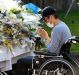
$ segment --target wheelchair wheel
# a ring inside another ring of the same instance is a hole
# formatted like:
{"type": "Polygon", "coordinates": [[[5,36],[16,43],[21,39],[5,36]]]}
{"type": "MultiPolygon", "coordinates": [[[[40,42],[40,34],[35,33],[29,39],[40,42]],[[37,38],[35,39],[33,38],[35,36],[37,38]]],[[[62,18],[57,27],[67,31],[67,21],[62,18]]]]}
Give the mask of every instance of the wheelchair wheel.
{"type": "Polygon", "coordinates": [[[48,60],[44,63],[43,64],[40,68],[39,71],[40,69],[39,74],[40,75],[77,75],[77,74],[74,68],[71,64],[72,63],[70,63],[67,61],[63,59],[57,58],[48,60]]]}

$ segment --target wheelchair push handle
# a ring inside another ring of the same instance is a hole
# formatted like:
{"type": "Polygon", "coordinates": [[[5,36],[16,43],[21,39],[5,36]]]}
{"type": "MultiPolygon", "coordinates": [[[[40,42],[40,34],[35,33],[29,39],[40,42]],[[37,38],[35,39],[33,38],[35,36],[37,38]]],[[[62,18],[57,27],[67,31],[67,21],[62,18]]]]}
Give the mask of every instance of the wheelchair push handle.
{"type": "Polygon", "coordinates": [[[65,44],[68,43],[74,43],[78,42],[79,44],[79,36],[73,36],[69,38],[65,43],[65,44]]]}

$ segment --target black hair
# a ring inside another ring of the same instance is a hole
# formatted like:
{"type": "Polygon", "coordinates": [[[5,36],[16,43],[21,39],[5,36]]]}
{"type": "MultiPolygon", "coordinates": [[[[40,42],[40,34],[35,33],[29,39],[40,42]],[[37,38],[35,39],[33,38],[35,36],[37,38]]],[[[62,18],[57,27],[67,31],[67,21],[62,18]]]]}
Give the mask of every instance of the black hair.
{"type": "Polygon", "coordinates": [[[44,20],[45,17],[48,17],[49,19],[50,15],[54,15],[56,19],[57,18],[58,18],[56,14],[56,11],[53,7],[49,6],[47,7],[45,7],[42,12],[42,16],[44,20]]]}

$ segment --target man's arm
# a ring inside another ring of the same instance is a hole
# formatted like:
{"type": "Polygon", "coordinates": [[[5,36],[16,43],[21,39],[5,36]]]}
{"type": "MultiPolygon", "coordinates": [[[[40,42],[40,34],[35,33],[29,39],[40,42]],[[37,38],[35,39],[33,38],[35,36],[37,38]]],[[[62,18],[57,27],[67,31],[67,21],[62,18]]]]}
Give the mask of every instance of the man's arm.
{"type": "Polygon", "coordinates": [[[52,33],[51,36],[51,40],[50,37],[49,38],[48,33],[43,29],[39,29],[37,32],[40,36],[46,40],[45,43],[47,47],[47,50],[52,53],[56,51],[59,45],[61,38],[61,30],[58,30],[61,28],[56,27],[58,28],[54,28],[52,33]]]}
{"type": "Polygon", "coordinates": [[[46,45],[50,43],[51,39],[48,35],[45,42],[46,45]]]}
{"type": "Polygon", "coordinates": [[[58,28],[54,28],[56,29],[53,29],[53,31],[51,35],[51,41],[49,37],[47,37],[47,45],[46,43],[47,49],[48,51],[54,53],[57,49],[61,40],[61,32],[58,28]]]}

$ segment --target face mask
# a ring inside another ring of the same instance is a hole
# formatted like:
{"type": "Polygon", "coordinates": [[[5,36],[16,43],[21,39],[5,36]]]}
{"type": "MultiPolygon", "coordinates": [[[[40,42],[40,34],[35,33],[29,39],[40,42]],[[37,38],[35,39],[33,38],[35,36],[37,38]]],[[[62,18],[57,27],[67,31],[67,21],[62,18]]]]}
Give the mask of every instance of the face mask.
{"type": "Polygon", "coordinates": [[[54,26],[53,24],[47,23],[47,26],[51,28],[55,27],[54,26]]]}

